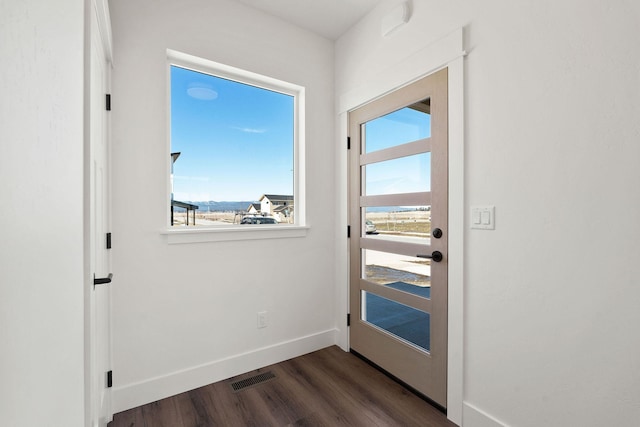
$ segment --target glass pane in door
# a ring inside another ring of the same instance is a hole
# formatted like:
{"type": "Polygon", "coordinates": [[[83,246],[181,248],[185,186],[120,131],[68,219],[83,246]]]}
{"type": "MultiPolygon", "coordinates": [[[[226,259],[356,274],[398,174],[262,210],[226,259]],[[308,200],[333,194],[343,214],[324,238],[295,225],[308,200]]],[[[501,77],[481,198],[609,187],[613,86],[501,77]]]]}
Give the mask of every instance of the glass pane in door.
{"type": "Polygon", "coordinates": [[[365,177],[363,185],[362,194],[367,196],[378,195],[403,194],[418,192],[427,192],[431,190],[431,153],[428,152],[370,164],[363,166],[363,176],[365,177]]]}
{"type": "Polygon", "coordinates": [[[362,291],[362,320],[371,324],[402,340],[412,344],[426,351],[430,351],[430,314],[380,296],[370,292],[362,291]]]}
{"type": "Polygon", "coordinates": [[[429,259],[420,258],[386,252],[364,249],[363,252],[363,267],[362,278],[370,282],[382,285],[388,286],[426,298],[430,298],[431,274],[431,265],[429,259]]]}
{"type": "Polygon", "coordinates": [[[431,206],[395,206],[389,207],[377,206],[371,207],[363,208],[365,217],[365,233],[367,237],[385,239],[394,239],[402,236],[420,239],[420,243],[426,244],[430,243],[429,239],[431,235],[431,206]]]}
{"type": "Polygon", "coordinates": [[[363,152],[368,153],[384,149],[425,138],[431,137],[431,106],[430,99],[426,99],[410,106],[406,107],[365,123],[363,127],[363,131],[366,136],[366,141],[363,152]]]}

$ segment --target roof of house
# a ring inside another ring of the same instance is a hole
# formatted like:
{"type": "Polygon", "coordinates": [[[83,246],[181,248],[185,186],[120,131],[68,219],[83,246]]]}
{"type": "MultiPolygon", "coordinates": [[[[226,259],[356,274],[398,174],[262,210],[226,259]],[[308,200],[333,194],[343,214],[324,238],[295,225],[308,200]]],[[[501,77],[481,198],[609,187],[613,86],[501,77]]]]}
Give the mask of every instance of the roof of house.
{"type": "Polygon", "coordinates": [[[261,207],[261,204],[259,203],[253,203],[249,205],[247,209],[248,211],[252,209],[250,208],[254,208],[256,211],[260,211],[261,207]]]}
{"type": "Polygon", "coordinates": [[[197,210],[200,206],[184,202],[173,200],[171,200],[171,205],[177,207],[183,208],[189,210],[197,210]]]}
{"type": "Polygon", "coordinates": [[[291,195],[281,195],[263,194],[259,200],[261,201],[265,198],[273,202],[276,201],[293,201],[294,197],[291,195]]]}

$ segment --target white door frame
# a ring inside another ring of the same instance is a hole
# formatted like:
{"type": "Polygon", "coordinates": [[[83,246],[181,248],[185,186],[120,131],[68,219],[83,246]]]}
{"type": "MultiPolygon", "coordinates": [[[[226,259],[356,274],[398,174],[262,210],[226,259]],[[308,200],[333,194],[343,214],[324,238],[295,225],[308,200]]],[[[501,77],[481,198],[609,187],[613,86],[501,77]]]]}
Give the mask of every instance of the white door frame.
{"type": "MultiPolygon", "coordinates": [[[[100,53],[104,55],[104,61],[106,68],[110,68],[112,61],[112,38],[109,12],[107,0],[85,0],[85,36],[86,40],[85,49],[85,127],[85,190],[84,194],[85,202],[85,292],[85,426],[95,426],[99,417],[96,406],[97,397],[94,392],[95,364],[96,357],[94,350],[94,316],[93,309],[94,287],[93,283],[94,275],[93,261],[91,259],[95,242],[92,228],[90,227],[92,211],[93,189],[91,185],[92,161],[91,149],[92,143],[91,138],[92,132],[91,128],[92,108],[93,103],[91,81],[91,68],[95,31],[97,30],[101,42],[100,53]]],[[[107,181],[105,198],[106,212],[110,210],[109,202],[110,198],[108,181],[110,174],[109,163],[109,153],[106,153],[107,166],[104,177],[107,181]]],[[[100,422],[105,423],[112,419],[111,407],[109,403],[106,416],[100,422]]],[[[109,121],[105,120],[103,124],[106,128],[105,138],[109,138],[109,121]]],[[[107,76],[106,90],[110,83],[110,69],[104,69],[107,76]]],[[[104,105],[104,93],[97,103],[104,105]]],[[[111,350],[109,346],[109,359],[111,359],[111,350]]],[[[112,339],[108,336],[109,344],[112,339]]]]}
{"type": "Polygon", "coordinates": [[[464,67],[463,30],[461,28],[427,46],[398,63],[389,71],[381,73],[366,83],[341,95],[338,104],[338,133],[339,143],[336,158],[338,170],[336,193],[339,199],[337,206],[337,242],[336,273],[337,331],[336,342],[345,351],[350,350],[346,319],[349,307],[349,267],[348,263],[349,243],[346,237],[346,228],[348,224],[348,156],[345,143],[348,133],[348,112],[444,67],[449,68],[449,250],[448,327],[447,417],[455,423],[462,426],[463,392],[463,350],[464,224],[464,104],[463,77],[464,67]]]}

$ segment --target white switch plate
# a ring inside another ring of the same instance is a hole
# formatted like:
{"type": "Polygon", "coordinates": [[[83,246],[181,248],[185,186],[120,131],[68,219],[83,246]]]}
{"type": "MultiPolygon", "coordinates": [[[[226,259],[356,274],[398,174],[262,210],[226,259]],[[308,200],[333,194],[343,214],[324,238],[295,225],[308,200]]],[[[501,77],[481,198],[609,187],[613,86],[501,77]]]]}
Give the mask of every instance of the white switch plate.
{"type": "Polygon", "coordinates": [[[495,206],[471,206],[471,218],[470,220],[472,229],[484,229],[491,230],[495,229],[495,206]]]}
{"type": "Polygon", "coordinates": [[[257,325],[258,329],[265,328],[267,327],[267,311],[257,312],[257,325]]]}

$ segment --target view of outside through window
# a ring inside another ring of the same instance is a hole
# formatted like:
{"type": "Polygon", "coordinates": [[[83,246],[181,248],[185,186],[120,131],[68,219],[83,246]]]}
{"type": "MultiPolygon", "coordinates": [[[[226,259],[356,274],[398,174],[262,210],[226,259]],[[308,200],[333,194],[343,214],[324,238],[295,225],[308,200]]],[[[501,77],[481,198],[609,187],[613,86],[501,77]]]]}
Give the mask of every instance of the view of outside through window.
{"type": "MultiPolygon", "coordinates": [[[[363,166],[364,172],[363,195],[367,196],[400,194],[431,191],[431,152],[418,154],[370,164],[363,166]]],[[[414,105],[396,111],[363,124],[364,143],[363,152],[370,153],[431,137],[431,116],[429,112],[429,99],[414,105]]],[[[366,221],[366,234],[374,234],[405,236],[424,239],[430,234],[430,206],[379,206],[363,208],[366,221]]]]}
{"type": "Polygon", "coordinates": [[[295,216],[294,189],[294,144],[295,100],[294,96],[230,80],[172,65],[170,69],[171,75],[170,131],[171,150],[171,226],[210,226],[236,224],[293,224],[295,216]]]}
{"type": "MultiPolygon", "coordinates": [[[[366,197],[430,192],[431,188],[431,152],[407,155],[403,152],[398,152],[398,157],[362,165],[362,195],[366,197]]],[[[370,121],[362,125],[363,154],[374,154],[383,150],[398,150],[402,146],[431,137],[430,103],[428,99],[370,121]]],[[[431,298],[431,265],[429,260],[416,257],[362,248],[362,278],[379,285],[396,289],[424,298],[431,298]]],[[[420,197],[414,197],[415,205],[395,206],[362,206],[362,215],[365,219],[364,232],[368,239],[428,244],[431,236],[431,206],[419,204],[420,197]]],[[[430,351],[430,314],[383,297],[372,292],[362,291],[362,319],[426,351],[430,351]]]]}

